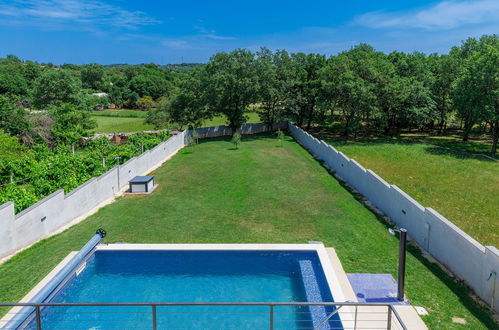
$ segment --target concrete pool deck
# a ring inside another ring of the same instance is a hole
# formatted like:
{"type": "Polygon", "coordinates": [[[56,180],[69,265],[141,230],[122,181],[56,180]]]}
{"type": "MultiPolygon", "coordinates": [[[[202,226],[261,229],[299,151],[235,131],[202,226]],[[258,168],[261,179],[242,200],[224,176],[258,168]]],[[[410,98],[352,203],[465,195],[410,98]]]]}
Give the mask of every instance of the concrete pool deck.
{"type": "MultiPolygon", "coordinates": [[[[363,313],[358,313],[357,324],[357,328],[372,328],[376,329],[385,327],[388,319],[379,317],[386,311],[385,307],[367,306],[363,308],[363,313]]],[[[336,271],[338,280],[339,281],[345,295],[346,301],[360,302],[349,280],[349,274],[346,274],[337,255],[335,250],[332,248],[326,248],[330,261],[336,271]]],[[[420,330],[428,329],[414,307],[410,305],[393,305],[395,309],[408,329],[422,329],[420,330]]],[[[342,318],[342,323],[346,323],[350,320],[342,318]]]]}
{"type": "MultiPolygon", "coordinates": [[[[331,292],[335,302],[360,302],[356,295],[336,253],[333,248],[327,248],[322,244],[312,244],[100,244],[96,246],[96,251],[129,250],[215,250],[249,251],[268,250],[277,251],[281,250],[290,251],[316,251],[318,256],[331,292]]],[[[338,313],[343,324],[348,328],[350,323],[356,321],[357,327],[385,328],[387,324],[387,306],[364,306],[359,309],[359,314],[354,316],[355,312],[353,307],[344,306],[338,313]]],[[[412,305],[402,306],[394,306],[408,330],[409,329],[428,329],[412,305]]],[[[24,297],[19,302],[29,303],[34,296],[67,264],[78,253],[74,251],[68,254],[57,266],[24,297]]],[[[0,321],[0,329],[20,311],[22,307],[13,307],[0,321]]],[[[78,273],[83,267],[74,271],[78,273]]]]}

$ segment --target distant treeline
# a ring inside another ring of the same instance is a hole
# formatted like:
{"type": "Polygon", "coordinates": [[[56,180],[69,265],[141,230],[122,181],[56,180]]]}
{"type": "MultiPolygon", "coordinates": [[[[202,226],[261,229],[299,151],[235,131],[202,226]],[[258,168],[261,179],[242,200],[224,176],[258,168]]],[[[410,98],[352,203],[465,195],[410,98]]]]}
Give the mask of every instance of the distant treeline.
{"type": "Polygon", "coordinates": [[[451,124],[461,126],[464,141],[468,140],[471,131],[478,126],[493,137],[493,152],[495,152],[499,133],[499,41],[497,35],[488,35],[477,39],[471,38],[450,50],[448,54],[433,54],[392,52],[387,55],[364,43],[329,58],[320,54],[290,53],[284,50],[273,51],[263,48],[255,53],[243,49],[215,54],[207,64],[180,64],[161,66],[155,64],[102,66],[98,64],[79,65],[65,64],[59,67],[49,64],[43,65],[9,56],[0,62],[0,129],[29,143],[67,143],[88,132],[92,125],[87,115],[76,112],[110,106],[149,110],[147,121],[159,127],[178,127],[197,126],[204,120],[217,115],[225,115],[231,127],[237,127],[246,121],[248,111],[257,111],[264,122],[270,124],[287,117],[306,129],[314,123],[333,122],[341,126],[346,137],[367,131],[383,135],[397,135],[401,130],[412,129],[441,133],[451,124]],[[74,135],[61,137],[53,127],[57,118],[67,121],[60,127],[77,131],[74,135]],[[42,120],[32,112],[20,111],[20,107],[32,110],[48,110],[48,119],[42,120]],[[107,93],[104,97],[91,96],[97,92],[107,93]],[[67,109],[56,115],[56,107],[67,109]]]}
{"type": "Polygon", "coordinates": [[[205,66],[198,67],[185,79],[181,81],[180,88],[175,95],[159,103],[157,109],[149,113],[148,121],[159,126],[175,123],[181,126],[196,126],[204,119],[217,114],[225,114],[231,127],[237,127],[246,121],[245,113],[251,108],[257,107],[262,121],[271,124],[283,118],[291,118],[300,126],[308,128],[315,122],[333,121],[340,122],[346,137],[364,130],[394,136],[404,129],[415,129],[426,131],[442,132],[453,119],[462,125],[463,141],[467,141],[473,128],[480,124],[493,138],[492,153],[496,152],[499,129],[499,42],[497,34],[478,39],[470,38],[444,55],[434,54],[392,52],[388,54],[375,50],[371,45],[361,44],[330,58],[319,54],[289,53],[284,50],[273,51],[263,48],[255,53],[240,48],[232,52],[215,54],[205,66]]]}

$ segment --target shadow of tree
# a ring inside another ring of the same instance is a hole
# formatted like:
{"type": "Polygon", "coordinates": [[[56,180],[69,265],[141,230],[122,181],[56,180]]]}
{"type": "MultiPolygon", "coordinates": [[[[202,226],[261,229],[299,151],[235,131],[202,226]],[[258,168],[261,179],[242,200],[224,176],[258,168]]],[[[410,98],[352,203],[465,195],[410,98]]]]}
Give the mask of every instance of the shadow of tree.
{"type": "Polygon", "coordinates": [[[308,131],[318,138],[339,147],[347,145],[369,146],[379,144],[395,144],[406,145],[423,144],[428,146],[425,149],[426,152],[437,155],[446,155],[461,159],[474,159],[487,162],[499,160],[499,155],[490,154],[490,144],[476,141],[465,142],[459,141],[454,134],[443,135],[438,137],[420,134],[413,134],[405,136],[391,137],[380,136],[375,134],[368,134],[355,138],[347,139],[339,134],[337,130],[321,127],[314,127],[308,131]]]}

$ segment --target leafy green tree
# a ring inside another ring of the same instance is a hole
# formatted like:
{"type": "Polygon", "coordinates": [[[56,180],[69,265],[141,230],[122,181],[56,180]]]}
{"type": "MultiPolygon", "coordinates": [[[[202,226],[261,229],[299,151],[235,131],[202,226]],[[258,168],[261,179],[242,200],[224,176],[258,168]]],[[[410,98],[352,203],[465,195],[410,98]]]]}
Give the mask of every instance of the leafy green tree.
{"type": "Polygon", "coordinates": [[[274,53],[270,50],[266,48],[262,48],[257,54],[256,64],[257,68],[258,90],[258,98],[262,108],[258,113],[261,120],[269,126],[270,130],[275,123],[283,119],[285,109],[284,105],[287,95],[288,83],[291,77],[291,59],[286,51],[280,49],[274,53]]]}
{"type": "Polygon", "coordinates": [[[55,142],[59,144],[72,144],[78,142],[81,137],[88,136],[88,131],[96,127],[96,123],[92,120],[88,111],[80,110],[75,106],[71,104],[63,104],[59,106],[54,106],[50,109],[49,113],[54,122],[52,126],[52,132],[55,142]]]}
{"type": "Polygon", "coordinates": [[[493,133],[494,140],[492,152],[496,152],[497,144],[497,117],[499,117],[498,111],[498,80],[498,62],[499,38],[496,34],[491,36],[484,36],[478,40],[471,38],[466,41],[458,48],[453,48],[453,55],[461,61],[462,67],[459,78],[455,82],[454,104],[457,110],[458,116],[462,119],[464,124],[463,135],[463,141],[468,141],[470,133],[474,125],[483,121],[487,121],[491,126],[493,133]]]}
{"type": "Polygon", "coordinates": [[[341,116],[345,123],[343,133],[346,138],[352,132],[357,132],[360,128],[360,123],[362,119],[368,120],[376,101],[374,91],[374,75],[372,62],[374,50],[372,47],[365,45],[359,45],[330,59],[325,67],[321,70],[322,92],[321,92],[323,100],[332,108],[338,108],[341,112],[341,116]]]}
{"type": "Polygon", "coordinates": [[[148,112],[145,122],[153,125],[157,129],[170,128],[174,122],[172,116],[172,112],[173,108],[171,105],[171,99],[163,98],[158,101],[156,109],[152,110],[148,112]]]}
{"type": "Polygon", "coordinates": [[[36,63],[28,61],[28,62],[24,63],[23,68],[23,75],[27,83],[29,89],[31,90],[33,87],[36,80],[40,75],[42,72],[42,68],[36,63]]]}
{"type": "Polygon", "coordinates": [[[0,129],[6,133],[15,136],[20,137],[20,136],[28,133],[30,129],[30,124],[25,115],[25,110],[11,103],[9,99],[1,95],[0,96],[0,129]]]}
{"type": "Polygon", "coordinates": [[[169,92],[172,88],[170,83],[165,79],[158,75],[144,74],[140,74],[135,76],[130,80],[129,87],[131,91],[137,93],[140,97],[149,96],[156,99],[162,96],[168,96],[169,92]]]}
{"type": "Polygon", "coordinates": [[[153,124],[158,128],[170,127],[173,126],[180,129],[187,126],[191,128],[199,127],[205,119],[209,118],[211,114],[204,102],[203,95],[203,91],[200,86],[201,82],[200,78],[201,72],[197,72],[183,83],[178,93],[170,99],[162,99],[155,110],[149,111],[146,122],[153,124]]]}
{"type": "MultiPolygon", "coordinates": [[[[26,151],[26,147],[20,144],[18,138],[11,136],[0,130],[0,167],[1,167],[5,164],[4,162],[15,160],[17,158],[24,152],[26,151]]],[[[0,168],[0,173],[3,171],[0,168]]]]}
{"type": "Polygon", "coordinates": [[[202,88],[205,93],[204,98],[205,102],[212,112],[225,115],[228,119],[228,124],[233,130],[234,133],[247,119],[246,114],[250,105],[257,100],[257,84],[255,60],[252,52],[242,49],[238,49],[230,53],[219,53],[213,56],[208,64],[204,68],[204,75],[202,81],[202,88]]]}
{"type": "Polygon", "coordinates": [[[421,129],[428,128],[433,128],[435,120],[438,120],[435,109],[435,102],[432,96],[432,88],[435,79],[425,55],[417,52],[410,54],[394,53],[389,54],[389,58],[395,66],[397,76],[402,77],[402,82],[406,84],[407,96],[401,109],[401,122],[399,122],[399,128],[417,128],[421,129]]]}
{"type": "Polygon", "coordinates": [[[13,96],[26,97],[28,93],[28,84],[26,79],[23,74],[22,64],[16,63],[7,62],[0,65],[0,94],[3,94],[13,96]]]}
{"type": "Polygon", "coordinates": [[[104,70],[103,66],[99,64],[94,63],[92,64],[85,65],[81,67],[81,80],[83,88],[88,88],[96,90],[101,90],[103,86],[104,70]]]}
{"type": "Polygon", "coordinates": [[[35,106],[41,108],[50,105],[56,105],[64,103],[78,104],[81,100],[81,96],[80,92],[81,86],[81,81],[76,76],[76,75],[66,70],[60,70],[48,69],[43,72],[35,82],[33,93],[34,98],[33,102],[35,106]]]}
{"type": "Polygon", "coordinates": [[[438,128],[440,134],[444,131],[450,116],[453,110],[453,102],[452,104],[454,90],[453,87],[458,75],[458,63],[451,55],[441,55],[433,54],[428,57],[428,61],[431,72],[433,73],[434,79],[431,89],[431,95],[435,103],[435,116],[438,122],[438,128]]]}
{"type": "Polygon", "coordinates": [[[287,110],[295,117],[297,124],[301,127],[307,122],[307,130],[310,126],[316,114],[317,108],[319,104],[321,82],[319,72],[326,62],[326,58],[322,55],[318,54],[311,54],[297,53],[291,55],[291,78],[287,90],[288,94],[286,104],[287,110]]]}
{"type": "Polygon", "coordinates": [[[110,87],[108,95],[110,103],[112,103],[121,108],[123,106],[126,99],[127,89],[126,87],[122,87],[115,85],[114,85],[110,87]]]}
{"type": "Polygon", "coordinates": [[[466,61],[466,68],[462,75],[458,78],[456,83],[455,104],[459,116],[464,122],[463,141],[468,141],[470,132],[473,126],[480,121],[486,121],[490,124],[493,134],[493,140],[492,153],[496,153],[497,149],[497,142],[499,134],[499,40],[497,46],[486,45],[473,53],[466,61]]]}

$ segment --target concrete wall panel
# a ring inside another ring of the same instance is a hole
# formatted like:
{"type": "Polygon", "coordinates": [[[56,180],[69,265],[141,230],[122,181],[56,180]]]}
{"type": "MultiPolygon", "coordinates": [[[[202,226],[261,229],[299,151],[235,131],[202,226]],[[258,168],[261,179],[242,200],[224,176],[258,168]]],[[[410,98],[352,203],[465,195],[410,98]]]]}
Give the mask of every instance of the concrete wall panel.
{"type": "Polygon", "coordinates": [[[316,157],[320,159],[342,179],[364,196],[370,203],[386,215],[400,227],[406,228],[410,237],[457,276],[466,282],[485,301],[499,311],[499,299],[495,292],[499,292],[499,284],[496,278],[499,271],[499,251],[494,247],[484,247],[444,217],[437,212],[430,208],[425,208],[395,185],[390,185],[372,171],[365,169],[358,163],[332,147],[324,146],[324,141],[319,141],[306,132],[288,122],[288,129],[293,137],[316,157]]]}

